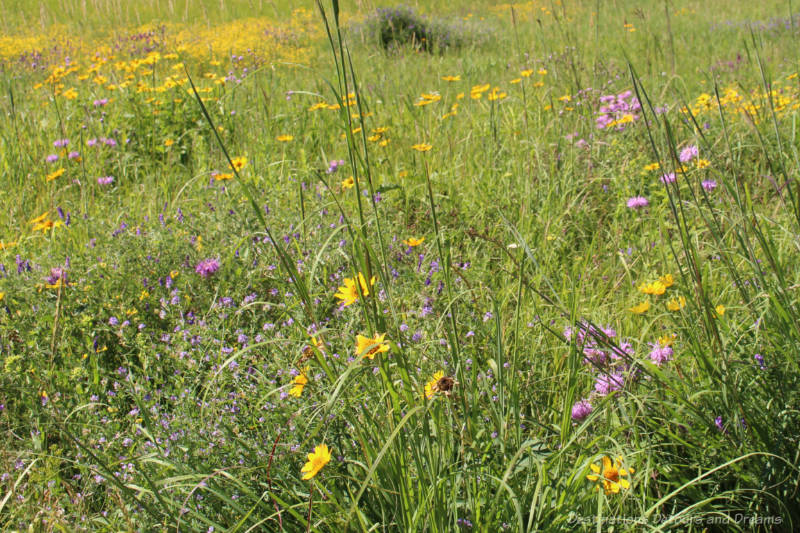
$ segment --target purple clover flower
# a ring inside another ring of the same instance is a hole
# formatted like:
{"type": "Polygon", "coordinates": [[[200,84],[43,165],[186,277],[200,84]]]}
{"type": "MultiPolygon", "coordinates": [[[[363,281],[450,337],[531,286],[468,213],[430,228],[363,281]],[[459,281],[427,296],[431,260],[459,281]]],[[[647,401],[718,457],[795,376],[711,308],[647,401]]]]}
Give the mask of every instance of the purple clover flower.
{"type": "Polygon", "coordinates": [[[218,259],[214,258],[208,258],[203,260],[196,266],[195,271],[202,277],[206,279],[212,275],[217,272],[220,267],[220,263],[218,259]]]}
{"type": "Polygon", "coordinates": [[[680,151],[679,157],[679,161],[682,163],[686,163],[699,156],[699,151],[697,145],[691,145],[680,151]]]}
{"type": "Polygon", "coordinates": [[[636,196],[628,199],[627,203],[627,207],[633,209],[637,209],[646,207],[649,205],[649,201],[644,197],[640,196],[636,196]]]}
{"type": "Polygon", "coordinates": [[[590,402],[586,399],[581,399],[572,406],[571,413],[572,421],[579,422],[583,420],[593,411],[593,407],[590,402]]]}

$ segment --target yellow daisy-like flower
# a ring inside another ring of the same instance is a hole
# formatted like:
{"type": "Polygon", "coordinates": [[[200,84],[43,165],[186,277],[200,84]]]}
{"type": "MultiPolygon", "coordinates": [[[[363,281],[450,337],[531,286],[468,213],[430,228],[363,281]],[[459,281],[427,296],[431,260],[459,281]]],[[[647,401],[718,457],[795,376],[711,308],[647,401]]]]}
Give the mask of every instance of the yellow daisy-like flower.
{"type": "Polygon", "coordinates": [[[387,352],[390,348],[389,344],[384,342],[385,334],[376,334],[371,339],[357,334],[355,354],[373,360],[376,354],[387,352]]]}
{"type": "Polygon", "coordinates": [[[175,144],[175,141],[171,139],[166,139],[164,142],[164,146],[167,147],[169,147],[175,144]]]}
{"type": "Polygon", "coordinates": [[[461,79],[460,75],[448,75],[440,77],[443,81],[452,82],[460,81],[461,79]]]}
{"type": "Polygon", "coordinates": [[[697,159],[696,163],[696,167],[699,169],[707,168],[711,164],[709,160],[703,159],[697,159]]]}
{"type": "Polygon", "coordinates": [[[432,149],[432,145],[425,143],[420,143],[413,145],[411,148],[417,151],[422,152],[426,152],[432,149]]]}
{"type": "Polygon", "coordinates": [[[643,169],[645,171],[650,171],[657,170],[661,167],[659,162],[655,162],[644,166],[643,169]]]}
{"type": "Polygon", "coordinates": [[[301,396],[305,386],[308,384],[307,372],[309,371],[309,367],[307,366],[303,368],[300,374],[294,377],[292,382],[293,386],[289,391],[289,395],[298,398],[301,396]]]}
{"type": "Polygon", "coordinates": [[[49,182],[54,180],[60,177],[65,173],[65,168],[61,168],[51,173],[46,176],[46,181],[49,182]]]}
{"type": "Polygon", "coordinates": [[[353,176],[351,176],[341,182],[341,185],[343,189],[349,189],[353,187],[355,182],[353,176]]]}
{"type": "Polygon", "coordinates": [[[607,495],[620,493],[620,489],[628,489],[630,486],[629,480],[623,479],[633,473],[635,469],[631,468],[626,469],[622,467],[622,457],[617,457],[616,461],[612,463],[612,460],[605,455],[602,459],[602,470],[598,465],[594,464],[589,465],[593,473],[586,476],[588,481],[598,482],[597,488],[599,491],[601,484],[607,495]]]}
{"type": "Polygon", "coordinates": [[[417,238],[411,237],[407,239],[402,241],[404,244],[410,247],[415,247],[423,243],[425,239],[424,235],[423,237],[419,238],[417,238]]]}
{"type": "Polygon", "coordinates": [[[240,171],[247,165],[248,161],[246,157],[237,157],[232,159],[232,165],[229,165],[229,167],[236,170],[237,172],[240,171]]]}
{"type": "Polygon", "coordinates": [[[681,310],[686,304],[686,299],[682,296],[677,297],[679,298],[674,298],[667,302],[666,306],[669,311],[675,312],[681,310]]]}
{"type": "Polygon", "coordinates": [[[13,247],[14,246],[18,243],[14,242],[10,242],[6,243],[0,242],[0,250],[1,250],[13,247]]]}
{"type": "MultiPolygon", "coordinates": [[[[369,288],[363,273],[358,273],[358,281],[361,291],[360,295],[355,279],[348,278],[344,278],[344,286],[339,287],[337,292],[334,296],[340,300],[345,306],[349,306],[359,299],[362,294],[365,297],[369,295],[369,288]]],[[[370,285],[374,285],[377,278],[373,276],[370,281],[370,285]]]]}
{"type": "Polygon", "coordinates": [[[289,142],[293,140],[293,135],[285,134],[276,137],[276,140],[280,142],[289,142]]]}
{"type": "Polygon", "coordinates": [[[331,452],[325,443],[315,447],[314,452],[308,454],[308,460],[302,468],[300,473],[303,473],[302,480],[309,480],[316,476],[319,472],[331,459],[331,452]]]}
{"type": "Polygon", "coordinates": [[[2,301],[3,300],[5,296],[5,292],[0,292],[0,301],[2,301]]]}
{"type": "Polygon", "coordinates": [[[646,312],[650,309],[650,303],[649,301],[645,301],[641,303],[630,308],[629,309],[632,313],[637,314],[642,314],[646,312]]]}
{"type": "Polygon", "coordinates": [[[715,311],[718,318],[724,315],[726,310],[725,306],[720,304],[715,307],[715,311]]]}
{"type": "Polygon", "coordinates": [[[663,295],[666,290],[666,286],[659,280],[651,283],[639,285],[638,290],[644,294],[655,295],[663,295]]]}
{"type": "Polygon", "coordinates": [[[525,69],[520,72],[520,75],[523,77],[530,77],[533,73],[534,72],[533,69],[525,69]]]}
{"type": "Polygon", "coordinates": [[[444,373],[442,371],[438,371],[432,376],[431,380],[426,383],[424,390],[424,394],[426,399],[431,399],[436,394],[437,390],[437,382],[444,377],[444,373]]]}
{"type": "Polygon", "coordinates": [[[212,175],[213,177],[216,181],[221,181],[230,180],[234,177],[233,173],[216,173],[212,175]]]}
{"type": "Polygon", "coordinates": [[[672,275],[668,273],[658,278],[660,283],[661,282],[664,286],[668,288],[672,286],[674,283],[674,279],[672,275]]]}

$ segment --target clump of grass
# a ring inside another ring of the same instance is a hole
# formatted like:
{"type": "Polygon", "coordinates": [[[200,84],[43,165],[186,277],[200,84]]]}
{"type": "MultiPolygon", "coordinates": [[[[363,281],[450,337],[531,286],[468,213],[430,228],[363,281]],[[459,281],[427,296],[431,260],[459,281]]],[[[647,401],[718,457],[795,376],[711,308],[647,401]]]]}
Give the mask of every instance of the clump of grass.
{"type": "Polygon", "coordinates": [[[469,41],[468,32],[462,27],[458,27],[440,18],[427,17],[407,6],[396,6],[398,7],[379,8],[365,20],[362,30],[367,39],[372,41],[387,51],[408,47],[431,53],[444,50],[460,48],[469,41]]]}

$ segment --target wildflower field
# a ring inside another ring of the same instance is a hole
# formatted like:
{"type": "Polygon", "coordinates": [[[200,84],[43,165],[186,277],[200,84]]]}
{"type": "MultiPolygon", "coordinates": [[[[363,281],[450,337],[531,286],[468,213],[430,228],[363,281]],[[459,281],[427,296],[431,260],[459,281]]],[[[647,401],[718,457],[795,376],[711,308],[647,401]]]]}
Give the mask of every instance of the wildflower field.
{"type": "Polygon", "coordinates": [[[209,0],[0,0],[0,529],[11,531],[428,531],[797,531],[800,527],[800,19],[791,0],[703,2],[696,0],[537,0],[512,4],[439,0],[401,5],[369,1],[209,0]]]}

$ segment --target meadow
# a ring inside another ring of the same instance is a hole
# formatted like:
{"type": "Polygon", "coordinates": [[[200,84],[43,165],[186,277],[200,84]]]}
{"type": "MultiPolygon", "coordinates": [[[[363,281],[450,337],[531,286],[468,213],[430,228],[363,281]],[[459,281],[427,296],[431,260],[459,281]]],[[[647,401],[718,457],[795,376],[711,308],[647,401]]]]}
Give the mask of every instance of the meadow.
{"type": "Polygon", "coordinates": [[[190,0],[0,0],[0,529],[11,531],[484,531],[794,531],[800,527],[800,47],[800,15],[790,0],[703,2],[692,0],[537,0],[512,4],[439,0],[398,5],[386,1],[190,0]]]}

